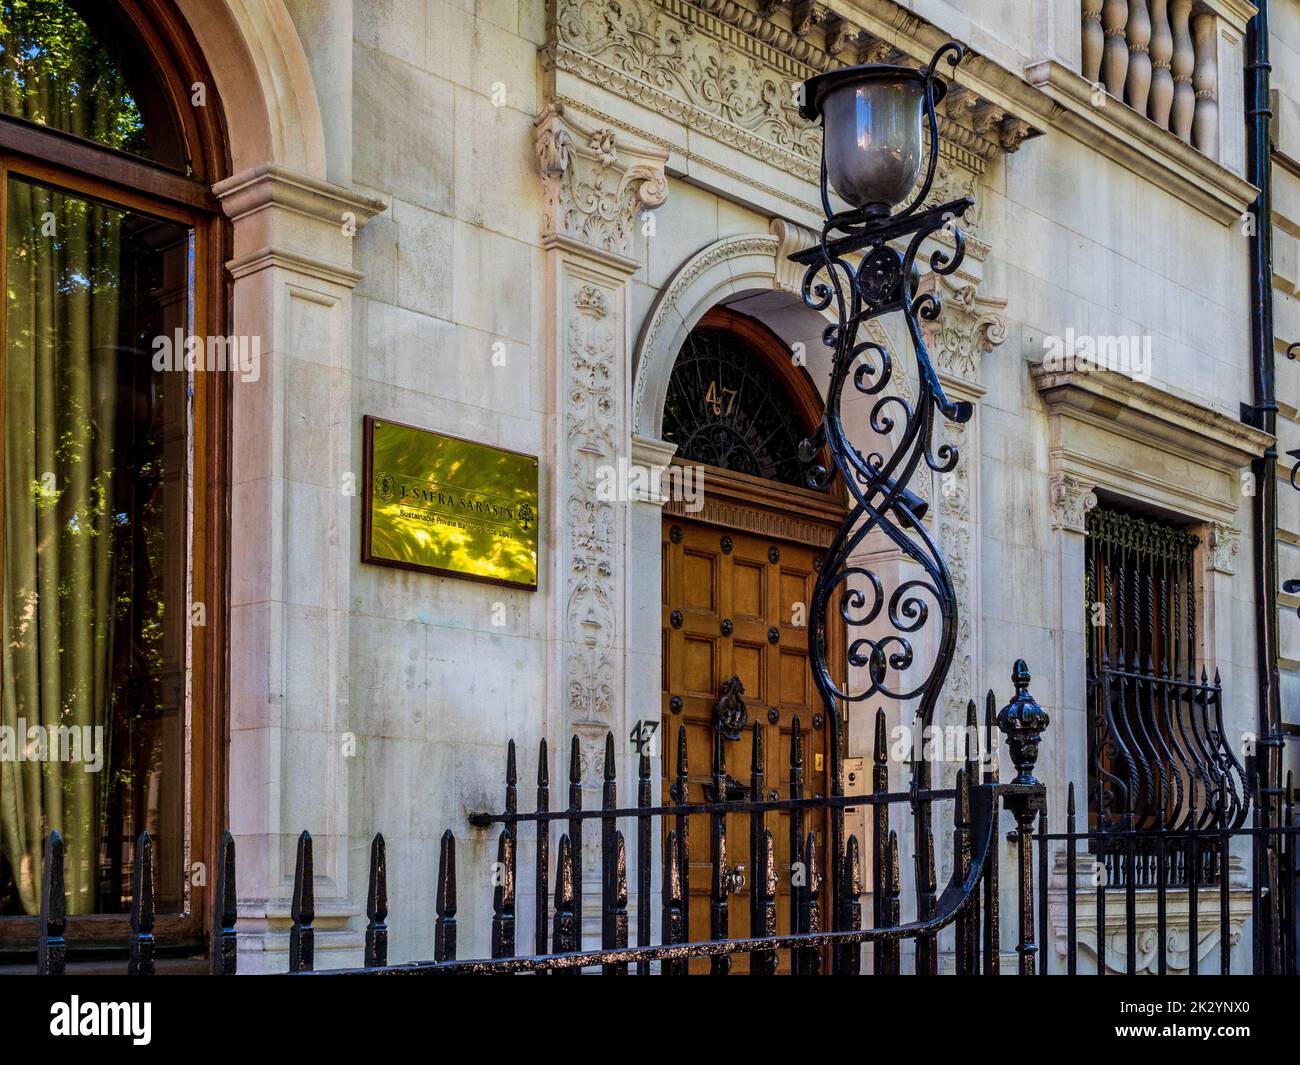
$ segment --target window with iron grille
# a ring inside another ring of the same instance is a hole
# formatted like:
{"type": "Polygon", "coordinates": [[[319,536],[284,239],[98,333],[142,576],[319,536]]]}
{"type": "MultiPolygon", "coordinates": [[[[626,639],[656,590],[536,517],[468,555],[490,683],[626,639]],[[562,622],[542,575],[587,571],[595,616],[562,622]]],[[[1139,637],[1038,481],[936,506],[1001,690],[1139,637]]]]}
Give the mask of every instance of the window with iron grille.
{"type": "MultiPolygon", "coordinates": [[[[1242,768],[1224,734],[1222,691],[1218,669],[1198,655],[1198,601],[1195,574],[1198,538],[1184,528],[1103,505],[1088,512],[1085,578],[1089,752],[1089,826],[1096,833],[1142,832],[1153,838],[1141,840],[1135,876],[1154,881],[1153,854],[1158,850],[1171,856],[1167,874],[1174,880],[1187,878],[1189,870],[1179,864],[1184,850],[1153,844],[1154,834],[1181,834],[1241,823],[1247,802],[1242,768]]],[[[1201,883],[1216,877],[1206,849],[1206,867],[1195,870],[1201,883]]],[[[1121,864],[1107,859],[1112,881],[1121,864]]]]}

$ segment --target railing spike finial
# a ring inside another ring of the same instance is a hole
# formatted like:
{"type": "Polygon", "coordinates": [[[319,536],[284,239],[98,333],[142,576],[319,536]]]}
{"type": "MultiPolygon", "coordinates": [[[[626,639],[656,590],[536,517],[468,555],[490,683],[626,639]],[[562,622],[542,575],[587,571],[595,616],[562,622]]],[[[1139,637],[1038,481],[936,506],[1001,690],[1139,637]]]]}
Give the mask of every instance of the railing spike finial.
{"type": "Polygon", "coordinates": [[[511,827],[505,827],[499,833],[496,866],[494,872],[493,913],[491,940],[491,950],[493,959],[513,956],[515,952],[515,841],[511,827]]]}
{"type": "Polygon", "coordinates": [[[364,946],[364,964],[367,969],[387,965],[387,927],[386,920],[388,913],[386,860],[386,845],[383,835],[377,832],[371,842],[366,913],[368,918],[364,946]]]}
{"type": "MultiPolygon", "coordinates": [[[[860,897],[864,889],[859,842],[856,834],[849,834],[846,844],[846,887],[845,914],[846,930],[857,931],[862,928],[862,910],[860,897]]],[[[840,972],[847,975],[858,975],[861,967],[861,944],[851,943],[843,945],[840,972]]]]}
{"type": "Polygon", "coordinates": [[[435,925],[434,960],[438,962],[455,960],[457,951],[457,933],[456,840],[449,828],[444,831],[440,841],[435,903],[435,925]]]}
{"type": "MultiPolygon", "coordinates": [[[[662,918],[663,938],[665,945],[673,945],[685,942],[686,938],[684,915],[685,908],[680,858],[679,844],[675,829],[670,829],[667,834],[663,867],[663,913],[662,918]]],[[[662,963],[663,975],[686,975],[688,964],[685,959],[669,958],[662,963]]]]}
{"type": "Polygon", "coordinates": [[[997,714],[997,700],[994,692],[991,688],[987,690],[985,701],[985,740],[988,760],[984,779],[986,783],[996,783],[999,779],[1000,765],[995,740],[996,736],[995,721],[997,714]]]}
{"type": "MultiPolygon", "coordinates": [[[[901,921],[901,893],[900,858],[897,831],[890,829],[889,836],[887,882],[887,890],[885,904],[885,920],[888,925],[897,925],[901,921]]],[[[899,975],[901,967],[901,949],[898,941],[890,941],[880,946],[885,952],[885,969],[887,975],[899,975]]]]}
{"type": "Polygon", "coordinates": [[[579,737],[575,735],[571,738],[569,768],[569,780],[571,787],[581,784],[581,751],[579,737]]]}
{"type": "Polygon", "coordinates": [[[62,975],[65,969],[66,947],[64,936],[66,929],[66,903],[64,870],[65,860],[65,847],[63,839],[57,829],[52,829],[45,841],[43,860],[40,908],[40,938],[38,943],[37,972],[42,975],[62,975]]]}
{"type": "Polygon", "coordinates": [[[606,734],[604,746],[603,773],[605,782],[614,782],[616,778],[616,772],[615,749],[613,731],[609,730],[606,734]]]}
{"type": "Polygon", "coordinates": [[[238,919],[236,876],[236,855],[234,838],[229,830],[224,830],[218,853],[217,876],[213,894],[213,910],[211,954],[211,971],[213,975],[237,975],[237,934],[235,928],[238,919]]]}
{"type": "MultiPolygon", "coordinates": [[[[819,853],[814,832],[808,832],[803,849],[803,861],[806,883],[801,894],[802,912],[800,918],[800,931],[809,934],[818,934],[821,930],[821,896],[822,878],[818,862],[819,853]]],[[[804,947],[800,952],[799,971],[801,975],[819,975],[821,970],[821,950],[814,947],[804,947]]]]}
{"type": "Polygon", "coordinates": [[[1076,810],[1075,790],[1074,781],[1069,781],[1067,791],[1067,814],[1071,816],[1075,816],[1076,810]]]}
{"type": "Polygon", "coordinates": [[[155,946],[153,932],[155,925],[155,904],[153,866],[153,842],[148,832],[144,830],[137,839],[133,865],[132,900],[130,913],[131,925],[131,937],[128,965],[128,975],[150,976],[155,974],[154,956],[155,946]]]}
{"type": "Polygon", "coordinates": [[[981,738],[978,725],[978,712],[975,702],[972,698],[967,704],[966,727],[964,741],[964,760],[967,771],[968,777],[973,773],[974,766],[980,755],[981,738]]]}
{"type": "Polygon", "coordinates": [[[314,962],[314,884],[313,839],[305,829],[298,838],[293,893],[291,903],[292,926],[290,930],[289,953],[289,972],[301,972],[310,970],[314,962]]]}
{"type": "MultiPolygon", "coordinates": [[[[549,899],[549,876],[550,820],[542,819],[536,824],[535,878],[534,950],[538,954],[546,954],[548,949],[549,899]]],[[[549,761],[547,740],[540,740],[537,773],[536,812],[540,814],[548,813],[550,800],[549,783],[549,761]]]]}
{"type": "MultiPolygon", "coordinates": [[[[569,836],[565,833],[561,835],[558,846],[554,909],[554,922],[552,940],[552,951],[558,954],[569,953],[577,949],[576,930],[574,868],[574,855],[569,836]]],[[[555,969],[556,975],[576,975],[581,971],[577,968],[555,969]]]]}
{"type": "MultiPolygon", "coordinates": [[[[615,949],[625,948],[628,944],[629,921],[627,911],[627,904],[629,895],[628,886],[625,838],[620,830],[614,832],[614,844],[615,856],[612,891],[612,910],[610,916],[611,942],[609,946],[615,949]]],[[[616,962],[602,966],[603,975],[628,975],[628,966],[626,962],[616,962]]]]}

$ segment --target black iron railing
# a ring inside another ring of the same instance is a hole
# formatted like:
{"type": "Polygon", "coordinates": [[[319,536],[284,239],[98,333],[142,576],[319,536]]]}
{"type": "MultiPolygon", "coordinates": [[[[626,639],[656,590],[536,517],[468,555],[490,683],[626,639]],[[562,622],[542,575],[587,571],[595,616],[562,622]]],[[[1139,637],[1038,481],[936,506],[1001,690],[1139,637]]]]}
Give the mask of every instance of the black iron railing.
{"type": "Polygon", "coordinates": [[[1179,829],[1119,827],[1098,831],[1078,828],[1073,784],[1068,791],[1065,832],[1047,832],[1047,815],[1041,815],[1036,834],[1039,940],[1043,947],[1040,974],[1081,972],[1080,954],[1090,972],[1103,975],[1109,972],[1199,975],[1205,973],[1297,974],[1300,886],[1297,876],[1297,826],[1292,781],[1288,778],[1281,824],[1266,825],[1258,802],[1253,804],[1251,825],[1234,824],[1226,815],[1227,799],[1221,795],[1216,821],[1204,825],[1196,821],[1179,829]],[[1275,900],[1267,897],[1265,855],[1271,849],[1277,856],[1280,889],[1275,900]],[[1248,927],[1252,941],[1248,960],[1234,960],[1234,948],[1248,927]]]}
{"type": "MultiPolygon", "coordinates": [[[[993,750],[995,699],[989,692],[983,738],[976,744],[975,704],[969,704],[968,745],[953,788],[890,792],[884,712],[877,712],[871,793],[863,795],[803,796],[803,744],[793,742],[787,798],[763,799],[762,750],[767,726],[756,722],[750,731],[755,767],[745,799],[719,802],[652,804],[651,760],[639,757],[635,806],[619,806],[612,733],[606,740],[601,808],[583,810],[577,746],[570,751],[568,808],[551,811],[547,746],[540,746],[536,809],[519,811],[515,748],[508,745],[504,810],[471,818],[479,829],[499,825],[493,882],[490,958],[459,958],[457,841],[449,830],[440,842],[432,959],[400,965],[388,965],[387,853],[381,834],[371,844],[364,968],[334,972],[475,973],[571,973],[597,968],[608,974],[685,974],[692,959],[707,959],[714,974],[728,974],[739,955],[757,975],[776,972],[783,958],[794,974],[860,973],[864,945],[871,945],[871,969],[881,975],[904,971],[904,943],[916,945],[907,968],[920,973],[939,972],[939,934],[952,925],[952,963],[956,973],[998,973],[1001,959],[998,908],[999,803],[1015,817],[1021,906],[1017,948],[1021,973],[1034,972],[1033,872],[1030,830],[1046,789],[1031,776],[1045,719],[1028,692],[1028,671],[1017,662],[1015,698],[995,716],[1019,772],[1013,782],[998,784],[995,759],[978,762],[977,747],[993,750]],[[923,889],[916,914],[904,919],[898,834],[915,824],[918,803],[929,812],[936,802],[949,809],[954,858],[950,879],[940,892],[934,881],[935,837],[925,833],[914,851],[923,889]],[[841,857],[846,876],[839,900],[822,874],[823,850],[804,819],[851,806],[870,808],[870,840],[849,833],[841,857]],[[727,883],[727,817],[747,814],[756,872],[748,881],[749,936],[730,936],[732,886],[727,883]],[[710,902],[708,928],[691,928],[686,842],[693,827],[703,821],[710,832],[710,902]],[[534,844],[536,906],[530,952],[520,952],[516,927],[519,840],[528,835],[534,844]],[[598,841],[600,869],[600,944],[584,943],[581,852],[598,841]],[[802,865],[785,913],[778,912],[778,880],[796,872],[775,867],[772,822],[781,818],[802,865]],[[625,826],[635,825],[636,885],[630,892],[625,826]],[[652,882],[660,885],[658,940],[654,936],[652,882]],[[865,847],[873,856],[873,880],[863,879],[865,847]],[[656,837],[663,843],[657,876],[653,866],[656,837]],[[629,905],[635,897],[636,933],[632,944],[629,905]],[[552,865],[550,843],[560,829],[552,865]],[[792,930],[779,935],[778,921],[792,930]]],[[[64,841],[52,831],[45,848],[37,972],[55,975],[65,970],[64,841]]],[[[128,972],[145,976],[155,972],[153,843],[146,832],[136,846],[128,972]]],[[[235,843],[227,831],[220,847],[212,914],[211,971],[222,976],[237,971],[235,843]]],[[[315,959],[313,840],[306,831],[298,839],[289,939],[289,972],[312,973],[315,959]]],[[[683,729],[679,733],[673,794],[685,795],[688,777],[683,729]]]]}

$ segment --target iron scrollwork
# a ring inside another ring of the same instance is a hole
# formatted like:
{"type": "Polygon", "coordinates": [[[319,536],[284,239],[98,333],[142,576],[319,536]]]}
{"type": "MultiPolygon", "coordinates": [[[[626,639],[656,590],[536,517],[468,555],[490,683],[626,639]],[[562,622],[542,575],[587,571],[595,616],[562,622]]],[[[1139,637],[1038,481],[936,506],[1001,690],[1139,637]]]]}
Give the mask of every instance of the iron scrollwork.
{"type": "MultiPolygon", "coordinates": [[[[829,452],[830,468],[811,465],[808,486],[821,489],[839,476],[848,490],[850,507],[817,572],[810,611],[809,640],[811,669],[830,724],[831,793],[843,794],[839,772],[845,748],[842,708],[878,696],[918,701],[916,712],[921,728],[929,725],[953,658],[957,628],[957,599],[947,563],[923,521],[926,504],[910,487],[919,472],[949,473],[959,462],[956,447],[933,444],[936,419],[965,424],[973,414],[971,403],[949,399],[932,364],[920,323],[938,320],[942,304],[935,293],[917,294],[918,260],[924,241],[941,233],[946,237],[928,257],[930,271],[953,274],[964,258],[965,240],[957,223],[974,202],[969,196],[927,207],[938,159],[939,137],[935,106],[947,87],[935,77],[941,59],[954,68],[964,56],[963,46],[951,41],[937,50],[924,73],[924,117],[929,140],[925,175],[910,202],[889,216],[867,207],[838,212],[832,208],[824,155],[820,183],[825,219],[817,245],[790,257],[806,269],[801,287],[805,305],[835,317],[822,338],[833,354],[822,425],[801,447],[807,457],[829,452]],[[886,389],[900,368],[887,346],[859,336],[870,319],[901,311],[914,350],[918,384],[914,402],[886,389]],[[873,532],[885,535],[924,575],[901,581],[889,593],[879,573],[849,560],[873,532]],[[865,422],[877,447],[853,441],[841,408],[849,383],[857,393],[873,399],[865,422]],[[833,617],[847,629],[847,665],[862,672],[841,685],[831,673],[830,634],[833,617]],[[917,674],[914,640],[934,616],[940,631],[932,664],[917,674]]],[[[914,789],[930,787],[930,767],[917,751],[911,760],[914,789]]],[[[917,838],[928,832],[929,804],[915,803],[917,838]]],[[[832,818],[833,855],[842,852],[842,819],[832,818]]]]}

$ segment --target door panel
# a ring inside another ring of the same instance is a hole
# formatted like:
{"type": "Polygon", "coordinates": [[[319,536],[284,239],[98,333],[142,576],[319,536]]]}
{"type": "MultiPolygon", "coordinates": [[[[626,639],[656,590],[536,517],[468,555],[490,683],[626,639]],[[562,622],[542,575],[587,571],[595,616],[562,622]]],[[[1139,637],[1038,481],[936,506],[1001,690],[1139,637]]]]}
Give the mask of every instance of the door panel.
{"type": "MultiPolygon", "coordinates": [[[[826,725],[813,723],[823,715],[808,666],[806,623],[819,549],[667,516],[663,538],[664,568],[662,622],[664,652],[664,803],[675,777],[677,726],[686,725],[689,777],[687,802],[705,802],[713,764],[715,706],[725,682],[734,675],[742,681],[749,722],[740,741],[722,740],[725,773],[749,792],[753,721],[761,722],[766,739],[764,797],[788,797],[791,727],[798,714],[805,739],[805,796],[823,796],[827,790],[826,725]],[[680,699],[679,713],[671,712],[673,698],[680,699]]],[[[711,868],[709,820],[695,816],[689,827],[688,855],[690,939],[699,941],[709,937],[711,868]]],[[[753,875],[749,814],[739,813],[726,816],[727,867],[743,866],[745,889],[729,896],[729,937],[749,934],[749,891],[753,875]]],[[[790,815],[769,814],[764,825],[772,832],[777,873],[777,922],[780,933],[790,931],[790,815]]],[[[805,815],[804,832],[813,831],[823,852],[828,825],[824,814],[805,815]]],[[[732,971],[745,972],[749,958],[735,955],[732,971]]],[[[708,971],[708,960],[693,961],[691,971],[708,971]]],[[[781,951],[780,968],[788,968],[788,952],[781,951]]]]}

